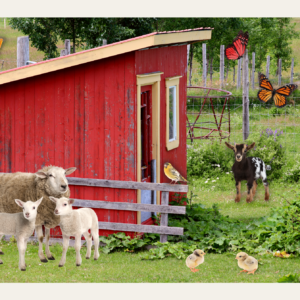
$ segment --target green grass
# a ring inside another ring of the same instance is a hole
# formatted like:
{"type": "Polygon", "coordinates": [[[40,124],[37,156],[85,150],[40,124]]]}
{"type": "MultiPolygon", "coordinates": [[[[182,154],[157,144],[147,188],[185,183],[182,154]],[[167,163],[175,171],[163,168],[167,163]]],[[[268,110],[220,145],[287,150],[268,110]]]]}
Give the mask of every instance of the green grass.
{"type": "Polygon", "coordinates": [[[99,282],[108,283],[143,283],[147,282],[156,283],[201,282],[213,283],[216,282],[248,283],[269,282],[275,282],[281,277],[290,273],[296,273],[300,272],[300,258],[281,259],[268,255],[257,257],[260,263],[259,267],[254,276],[241,273],[237,265],[234,254],[207,254],[205,257],[205,262],[199,267],[200,271],[196,273],[192,273],[186,266],[184,260],[179,260],[169,257],[163,260],[150,261],[140,260],[138,253],[129,253],[117,252],[110,254],[101,254],[98,261],[84,259],[85,247],[81,251],[83,261],[81,267],[76,267],[75,262],[75,250],[69,247],[66,264],[61,269],[58,264],[62,251],[62,246],[56,245],[50,248],[57,260],[46,263],[41,263],[38,258],[38,246],[34,245],[28,245],[26,256],[27,269],[26,272],[21,272],[18,268],[18,251],[15,243],[11,244],[4,243],[2,249],[5,254],[0,258],[5,262],[0,267],[0,283],[35,283],[39,282],[50,283],[56,283],[60,282],[75,283],[99,282]]]}

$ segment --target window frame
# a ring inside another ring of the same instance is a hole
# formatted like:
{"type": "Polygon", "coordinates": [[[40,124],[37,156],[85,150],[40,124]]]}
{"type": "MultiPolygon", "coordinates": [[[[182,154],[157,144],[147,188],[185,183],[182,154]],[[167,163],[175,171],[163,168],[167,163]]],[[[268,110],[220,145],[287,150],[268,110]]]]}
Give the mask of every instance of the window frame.
{"type": "Polygon", "coordinates": [[[165,78],[166,94],[166,145],[167,151],[169,151],[179,147],[179,95],[179,86],[180,78],[183,76],[173,76],[175,77],[171,77],[165,78]],[[176,116],[175,120],[176,134],[175,138],[171,140],[169,138],[169,104],[170,88],[173,88],[171,87],[175,87],[176,90],[175,99],[176,104],[174,108],[176,108],[176,116]]]}

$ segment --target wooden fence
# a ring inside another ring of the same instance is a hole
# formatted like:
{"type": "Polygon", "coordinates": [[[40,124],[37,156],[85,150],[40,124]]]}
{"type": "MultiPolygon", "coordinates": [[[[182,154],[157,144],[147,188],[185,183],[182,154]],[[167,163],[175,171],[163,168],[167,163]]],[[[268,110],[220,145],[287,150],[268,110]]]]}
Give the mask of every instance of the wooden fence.
{"type": "Polygon", "coordinates": [[[122,223],[98,222],[99,229],[123,231],[150,233],[155,233],[160,234],[160,242],[167,242],[167,235],[183,235],[183,228],[179,227],[168,227],[168,214],[186,214],[186,206],[169,206],[169,192],[175,192],[188,193],[188,185],[174,185],[163,183],[147,183],[127,181],[107,180],[83,178],[67,177],[69,185],[89,186],[98,187],[124,189],[162,191],[161,205],[149,204],[118,202],[113,202],[90,200],[75,199],[74,206],[80,207],[99,208],[104,209],[121,210],[138,211],[157,212],[161,212],[161,219],[160,226],[148,225],[141,225],[122,223]]]}
{"type": "MultiPolygon", "coordinates": [[[[213,59],[211,57],[209,66],[207,62],[207,57],[206,44],[202,43],[202,78],[203,86],[206,87],[207,83],[207,74],[208,74],[207,70],[210,69],[210,80],[212,84],[212,81],[213,68],[212,63],[213,59]]],[[[220,65],[219,70],[220,82],[220,88],[224,87],[225,75],[225,63],[228,59],[225,59],[225,45],[220,45],[220,65]]],[[[237,83],[236,87],[237,89],[241,88],[241,82],[242,72],[244,76],[243,67],[244,69],[244,56],[238,60],[237,77],[237,83]]],[[[255,73],[258,73],[255,70],[255,52],[252,52],[252,60],[250,73],[251,77],[251,88],[255,90],[255,73]]],[[[281,86],[282,72],[282,59],[279,59],[278,64],[277,77],[278,75],[278,85],[281,86]]],[[[268,55],[266,65],[266,71],[265,73],[266,77],[269,77],[270,67],[270,55],[268,55]]],[[[290,83],[293,83],[294,67],[294,58],[292,58],[291,66],[290,83]]],[[[191,87],[191,75],[192,73],[191,66],[190,64],[189,85],[191,87]]],[[[233,82],[235,82],[235,65],[233,68],[233,82]]],[[[228,64],[227,66],[227,70],[226,81],[228,78],[228,64]]],[[[189,56],[189,50],[188,52],[188,58],[189,56]]],[[[249,73],[249,70],[246,71],[249,73]]],[[[249,64],[249,58],[248,61],[249,64]]]]}

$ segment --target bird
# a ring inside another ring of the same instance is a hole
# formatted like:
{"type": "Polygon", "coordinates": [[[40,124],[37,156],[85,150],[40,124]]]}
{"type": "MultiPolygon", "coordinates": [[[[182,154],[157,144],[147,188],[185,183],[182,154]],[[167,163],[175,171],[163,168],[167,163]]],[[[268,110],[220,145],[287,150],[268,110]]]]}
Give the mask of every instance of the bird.
{"type": "Polygon", "coordinates": [[[240,272],[249,272],[246,274],[253,274],[254,276],[254,272],[258,269],[258,261],[253,257],[244,252],[241,252],[236,255],[236,259],[238,260],[238,266],[242,269],[244,269],[240,272]]]}
{"type": "Polygon", "coordinates": [[[187,180],[170,164],[172,163],[167,162],[165,163],[164,164],[164,172],[166,176],[172,181],[170,183],[174,182],[177,183],[177,181],[183,181],[187,182],[187,180]]]}
{"type": "Polygon", "coordinates": [[[200,270],[194,268],[196,267],[204,262],[204,256],[205,254],[203,250],[196,249],[192,254],[187,257],[186,262],[187,267],[189,267],[192,272],[196,272],[200,270]]]}

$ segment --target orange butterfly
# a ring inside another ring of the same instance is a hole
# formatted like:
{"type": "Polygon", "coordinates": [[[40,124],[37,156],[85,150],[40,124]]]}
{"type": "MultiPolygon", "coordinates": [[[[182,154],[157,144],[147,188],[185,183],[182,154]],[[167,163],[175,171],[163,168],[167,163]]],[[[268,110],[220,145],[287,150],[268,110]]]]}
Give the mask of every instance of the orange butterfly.
{"type": "Polygon", "coordinates": [[[290,84],[283,86],[276,90],[274,89],[271,83],[265,75],[260,73],[259,76],[259,86],[264,89],[259,91],[257,95],[260,101],[264,102],[265,103],[272,98],[273,98],[275,106],[280,108],[284,107],[287,103],[286,97],[288,97],[298,86],[294,84],[290,84]]]}

